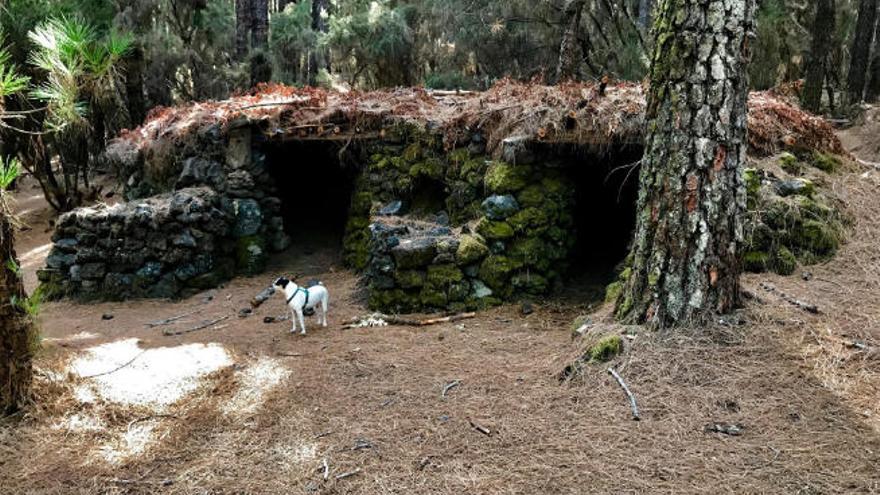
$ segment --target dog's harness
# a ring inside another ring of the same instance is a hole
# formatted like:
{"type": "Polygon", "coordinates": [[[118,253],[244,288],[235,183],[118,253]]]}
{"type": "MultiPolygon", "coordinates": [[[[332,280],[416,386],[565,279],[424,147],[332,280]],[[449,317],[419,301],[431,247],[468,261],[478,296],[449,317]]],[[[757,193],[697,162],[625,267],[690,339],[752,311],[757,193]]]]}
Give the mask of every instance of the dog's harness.
{"type": "Polygon", "coordinates": [[[293,294],[287,299],[286,303],[290,305],[290,303],[296,295],[297,293],[302,292],[305,294],[305,298],[304,307],[307,306],[309,299],[309,291],[306,289],[301,288],[303,287],[297,287],[297,288],[293,294]]]}

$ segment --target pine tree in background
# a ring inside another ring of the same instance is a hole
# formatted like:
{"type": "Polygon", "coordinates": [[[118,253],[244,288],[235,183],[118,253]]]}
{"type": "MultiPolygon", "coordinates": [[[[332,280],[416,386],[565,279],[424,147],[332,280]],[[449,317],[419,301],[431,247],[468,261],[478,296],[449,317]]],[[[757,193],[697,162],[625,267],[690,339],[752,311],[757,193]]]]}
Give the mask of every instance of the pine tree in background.
{"type": "Polygon", "coordinates": [[[859,4],[858,19],[852,43],[850,64],[847,89],[848,103],[857,104],[862,101],[869,69],[871,47],[877,23],[878,0],[861,0],[859,4]]]}
{"type": "Polygon", "coordinates": [[[832,51],[832,42],[836,24],[835,20],[836,14],[834,0],[818,0],[815,19],[812,29],[812,41],[806,63],[806,74],[802,100],[804,108],[814,113],[818,113],[821,105],[822,94],[829,69],[829,55],[832,51]]]}

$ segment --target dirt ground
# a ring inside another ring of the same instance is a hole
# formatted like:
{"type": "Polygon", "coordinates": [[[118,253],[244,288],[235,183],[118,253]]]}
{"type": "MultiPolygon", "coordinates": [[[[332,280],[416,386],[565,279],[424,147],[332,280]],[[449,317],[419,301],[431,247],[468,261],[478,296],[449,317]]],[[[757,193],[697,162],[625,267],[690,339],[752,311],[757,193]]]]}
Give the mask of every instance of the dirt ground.
{"type": "MultiPolygon", "coordinates": [[[[475,319],[423,328],[391,326],[342,330],[341,322],[366,312],[356,279],[332,251],[298,247],[274,258],[265,276],[237,279],[222,287],[178,302],[150,301],[93,304],[45,303],[40,317],[44,348],[37,359],[36,403],[25,416],[0,424],[0,494],[131,493],[203,494],[322,493],[490,494],[589,493],[880,493],[880,200],[880,172],[865,168],[826,177],[826,182],[857,218],[851,238],[832,262],[799,270],[794,276],[748,275],[743,284],[755,297],[743,311],[711,327],[660,333],[638,330],[614,363],[638,399],[642,421],[632,421],[625,395],[603,366],[588,367],[583,378],[560,384],[558,374],[579,350],[571,335],[571,322],[590,309],[573,296],[537,303],[533,314],[523,317],[517,304],[480,313],[475,319]],[[90,381],[70,371],[70,363],[97,345],[136,337],[141,349],[177,349],[188,344],[217,343],[227,351],[233,363],[201,377],[196,388],[166,408],[121,404],[105,397],[83,398],[82,386],[90,381]],[[243,319],[237,312],[278,273],[298,273],[322,280],[332,293],[329,328],[311,327],[306,337],[288,335],[289,322],[263,324],[263,317],[284,315],[283,301],[277,296],[243,319]],[[760,288],[761,281],[820,307],[820,315],[808,314],[760,288]],[[164,336],[163,329],[186,329],[229,315],[229,319],[203,330],[176,336],[164,336]],[[740,436],[705,431],[715,425],[741,425],[740,436]],[[151,328],[144,324],[179,315],[189,315],[168,325],[151,328]]],[[[25,183],[18,195],[18,208],[29,230],[21,232],[17,243],[29,290],[48,251],[50,215],[37,190],[25,183]]],[[[863,127],[844,132],[844,142],[865,160],[878,161],[863,141],[880,135],[863,127]]],[[[594,315],[593,334],[615,328],[602,320],[606,307],[594,315]]]]}

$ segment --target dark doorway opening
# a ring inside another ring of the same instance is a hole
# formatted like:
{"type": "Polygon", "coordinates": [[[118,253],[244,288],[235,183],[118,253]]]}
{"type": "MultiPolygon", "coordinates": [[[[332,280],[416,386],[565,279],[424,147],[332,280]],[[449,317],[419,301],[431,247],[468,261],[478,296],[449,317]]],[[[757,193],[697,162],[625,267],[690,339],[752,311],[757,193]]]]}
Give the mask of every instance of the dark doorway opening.
{"type": "Polygon", "coordinates": [[[621,262],[627,257],[635,226],[639,171],[638,165],[643,153],[642,146],[622,146],[608,149],[600,153],[590,152],[578,147],[572,147],[556,150],[563,169],[576,186],[574,212],[576,242],[572,253],[568,275],[568,286],[597,291],[596,297],[604,295],[604,287],[613,281],[621,262]]]}
{"type": "Polygon", "coordinates": [[[353,190],[358,171],[355,161],[356,145],[350,143],[347,148],[345,141],[321,140],[299,140],[279,143],[269,143],[264,146],[267,168],[276,184],[276,193],[282,202],[282,214],[285,232],[292,237],[292,247],[307,254],[319,249],[341,250],[353,190]]]}

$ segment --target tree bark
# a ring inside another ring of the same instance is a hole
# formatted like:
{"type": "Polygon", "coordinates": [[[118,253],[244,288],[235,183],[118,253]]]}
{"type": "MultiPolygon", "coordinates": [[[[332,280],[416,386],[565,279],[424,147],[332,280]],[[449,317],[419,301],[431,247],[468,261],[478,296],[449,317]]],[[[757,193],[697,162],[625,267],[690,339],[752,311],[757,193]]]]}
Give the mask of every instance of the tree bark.
{"type": "Polygon", "coordinates": [[[625,321],[667,327],[693,323],[713,314],[727,312],[738,306],[740,265],[737,252],[742,240],[742,218],[747,199],[741,170],[746,156],[747,91],[747,67],[755,7],[753,0],[664,0],[656,10],[650,89],[648,97],[646,150],[641,167],[636,230],[632,248],[630,269],[616,307],[616,316],[625,321]]]}
{"type": "Polygon", "coordinates": [[[22,407],[28,396],[32,375],[31,327],[27,315],[15,301],[23,301],[25,294],[20,276],[13,268],[18,267],[16,255],[13,244],[13,229],[10,215],[7,210],[0,191],[0,413],[12,414],[22,407]]]}
{"type": "Polygon", "coordinates": [[[871,64],[870,71],[870,79],[867,86],[865,94],[865,101],[874,102],[880,97],[880,38],[878,38],[878,42],[875,48],[875,55],[871,64]]]}
{"type": "Polygon", "coordinates": [[[128,104],[128,109],[132,124],[135,127],[143,123],[146,116],[146,106],[144,90],[144,79],[143,75],[145,62],[143,50],[140,46],[136,46],[128,57],[124,60],[125,83],[126,97],[128,104]]]}
{"type": "Polygon", "coordinates": [[[860,0],[858,18],[851,51],[851,59],[848,77],[847,95],[849,104],[856,104],[861,103],[864,93],[870,57],[871,46],[874,36],[878,5],[878,0],[860,0]]]}
{"type": "MultiPolygon", "coordinates": [[[[328,0],[312,0],[312,13],[311,11],[312,28],[315,33],[325,33],[327,30],[327,25],[322,15],[322,13],[328,10],[329,6],[328,0]]],[[[308,65],[309,75],[308,79],[309,85],[314,86],[317,84],[317,78],[322,59],[326,63],[326,54],[319,52],[319,48],[315,48],[310,52],[308,65]]],[[[329,66],[325,66],[329,71],[329,66]]]]}
{"type": "Polygon", "coordinates": [[[558,63],[556,77],[557,82],[573,79],[577,77],[581,59],[579,51],[578,34],[580,24],[585,4],[585,0],[569,0],[566,4],[563,13],[563,20],[566,27],[560,43],[558,63]]]}
{"type": "Polygon", "coordinates": [[[268,0],[251,0],[253,12],[252,17],[252,48],[265,51],[268,46],[269,20],[269,4],[268,0]]]}
{"type": "Polygon", "coordinates": [[[651,19],[651,14],[653,7],[654,0],[639,0],[639,4],[638,19],[639,26],[643,31],[647,31],[650,25],[651,19]]]}
{"type": "Polygon", "coordinates": [[[805,83],[802,98],[804,108],[814,113],[818,113],[820,109],[822,93],[828,68],[828,56],[832,49],[832,39],[835,28],[835,13],[834,0],[818,0],[816,15],[812,31],[813,37],[811,43],[810,53],[807,58],[805,83]]]}
{"type": "Polygon", "coordinates": [[[236,32],[235,46],[237,59],[241,61],[245,59],[249,51],[249,40],[251,36],[251,31],[253,24],[253,0],[235,0],[236,32]]]}

